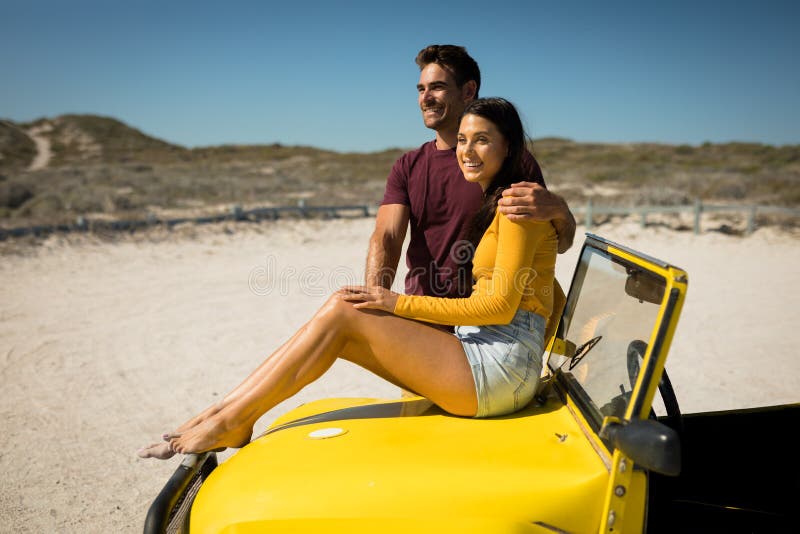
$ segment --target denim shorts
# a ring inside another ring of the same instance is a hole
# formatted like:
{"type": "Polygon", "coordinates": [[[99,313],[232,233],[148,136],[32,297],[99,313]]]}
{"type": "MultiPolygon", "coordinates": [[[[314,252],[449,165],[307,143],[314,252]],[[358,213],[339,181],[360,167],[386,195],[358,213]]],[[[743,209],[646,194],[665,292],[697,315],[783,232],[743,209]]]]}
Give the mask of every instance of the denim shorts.
{"type": "Polygon", "coordinates": [[[459,326],[455,327],[455,335],[461,342],[470,364],[476,388],[478,403],[478,409],[475,417],[488,417],[509,414],[521,409],[531,401],[537,388],[542,368],[542,357],[544,346],[545,318],[532,312],[519,309],[509,325],[459,326]]]}

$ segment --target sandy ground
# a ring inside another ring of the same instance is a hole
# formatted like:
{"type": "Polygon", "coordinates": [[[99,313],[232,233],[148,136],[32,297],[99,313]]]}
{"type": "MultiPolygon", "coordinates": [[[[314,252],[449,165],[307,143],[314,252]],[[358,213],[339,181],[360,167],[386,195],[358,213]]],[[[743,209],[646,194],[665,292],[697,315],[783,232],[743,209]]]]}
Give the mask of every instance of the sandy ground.
{"type": "MultiPolygon", "coordinates": [[[[0,532],[140,532],[147,508],[180,460],[144,461],[135,457],[135,450],[217,399],[301,325],[336,286],[360,281],[371,219],[328,221],[286,221],[153,232],[111,243],[85,237],[52,237],[42,246],[23,255],[0,256],[0,423],[0,473],[0,532]]],[[[657,228],[640,230],[636,224],[598,227],[595,232],[680,266],[690,273],[690,289],[667,367],[685,413],[800,401],[800,365],[796,357],[800,272],[800,237],[764,228],[746,239],[711,233],[699,236],[657,228]]],[[[340,363],[321,380],[267,414],[256,427],[257,433],[275,416],[312,399],[328,396],[398,396],[398,389],[349,364],[340,363]]],[[[568,288],[578,251],[579,245],[559,259],[558,278],[568,288]]]]}
{"type": "Polygon", "coordinates": [[[45,125],[32,128],[27,131],[28,134],[34,142],[37,149],[37,153],[30,165],[28,170],[31,171],[39,170],[47,167],[52,157],[52,153],[50,139],[40,134],[46,133],[52,130],[52,124],[46,123],[45,125]]]}

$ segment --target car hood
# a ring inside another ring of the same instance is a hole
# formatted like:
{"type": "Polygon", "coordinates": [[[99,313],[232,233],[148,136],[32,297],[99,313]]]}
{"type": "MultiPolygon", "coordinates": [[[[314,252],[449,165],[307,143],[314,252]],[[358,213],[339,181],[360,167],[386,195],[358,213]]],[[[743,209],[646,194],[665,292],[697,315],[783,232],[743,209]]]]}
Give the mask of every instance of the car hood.
{"type": "Polygon", "coordinates": [[[484,525],[484,530],[531,532],[552,528],[569,531],[584,531],[597,525],[609,471],[566,406],[556,398],[505,417],[474,419],[448,415],[423,398],[386,401],[363,399],[334,399],[308,404],[277,421],[271,429],[219,466],[203,484],[192,507],[191,532],[244,532],[268,529],[312,532],[341,526],[352,531],[371,531],[370,524],[397,525],[398,530],[419,530],[417,523],[431,526],[426,531],[442,531],[442,525],[484,525]],[[575,510],[573,503],[582,503],[580,510],[575,510]]]}

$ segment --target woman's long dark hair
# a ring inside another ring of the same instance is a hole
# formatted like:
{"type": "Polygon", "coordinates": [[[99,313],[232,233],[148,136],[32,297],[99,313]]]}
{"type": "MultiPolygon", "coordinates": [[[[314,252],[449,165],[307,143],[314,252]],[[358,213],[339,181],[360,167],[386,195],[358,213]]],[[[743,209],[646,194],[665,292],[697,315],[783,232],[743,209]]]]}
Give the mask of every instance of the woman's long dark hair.
{"type": "Polygon", "coordinates": [[[513,104],[502,98],[491,97],[476,99],[469,103],[465,109],[462,118],[467,115],[476,115],[492,122],[504,137],[508,145],[508,154],[496,176],[484,192],[482,205],[476,214],[466,223],[463,238],[471,243],[474,250],[495,215],[497,203],[501,196],[503,191],[513,183],[526,180],[528,178],[523,159],[526,148],[526,137],[520,117],[513,104]]]}

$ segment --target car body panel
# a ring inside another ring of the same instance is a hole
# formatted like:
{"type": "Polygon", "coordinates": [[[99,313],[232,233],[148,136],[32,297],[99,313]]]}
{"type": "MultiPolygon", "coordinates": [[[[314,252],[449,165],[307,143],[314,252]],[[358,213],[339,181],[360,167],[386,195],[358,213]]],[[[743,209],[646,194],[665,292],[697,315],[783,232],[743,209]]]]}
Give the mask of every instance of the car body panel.
{"type": "Polygon", "coordinates": [[[598,523],[608,476],[607,467],[586,439],[569,410],[556,398],[504,418],[474,419],[450,416],[423,399],[410,399],[378,403],[396,410],[407,404],[409,415],[386,416],[386,410],[372,418],[364,409],[354,418],[347,408],[326,413],[327,421],[309,420],[293,427],[290,423],[275,427],[217,468],[203,485],[194,503],[191,532],[216,532],[233,523],[267,524],[271,521],[288,521],[300,517],[321,521],[354,521],[359,518],[393,519],[401,523],[411,518],[428,522],[473,520],[508,525],[553,524],[566,531],[585,531],[598,523]],[[312,439],[309,434],[322,428],[340,428],[346,432],[328,439],[312,439]],[[572,510],[574,502],[591,503],[595,506],[582,505],[579,515],[572,510]],[[520,436],[525,436],[525,446],[520,448],[520,436]]]}
{"type": "Polygon", "coordinates": [[[358,517],[356,518],[335,518],[319,519],[311,518],[258,521],[237,524],[226,527],[220,534],[261,534],[267,532],[271,534],[280,534],[309,532],[320,533],[336,532],[352,534],[400,534],[425,532],[471,534],[501,533],[508,534],[550,534],[563,532],[544,523],[517,523],[508,519],[463,517],[430,518],[396,517],[358,517]]]}

